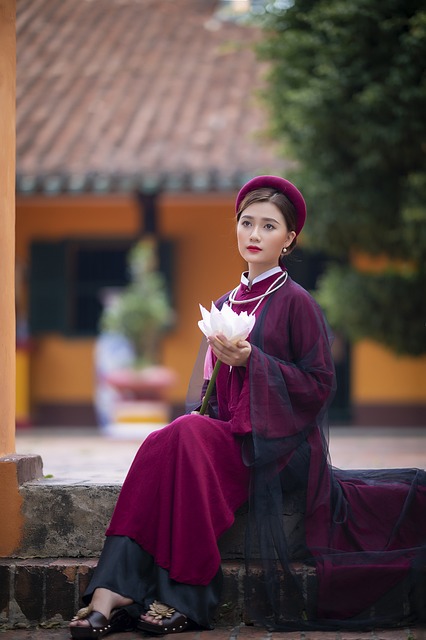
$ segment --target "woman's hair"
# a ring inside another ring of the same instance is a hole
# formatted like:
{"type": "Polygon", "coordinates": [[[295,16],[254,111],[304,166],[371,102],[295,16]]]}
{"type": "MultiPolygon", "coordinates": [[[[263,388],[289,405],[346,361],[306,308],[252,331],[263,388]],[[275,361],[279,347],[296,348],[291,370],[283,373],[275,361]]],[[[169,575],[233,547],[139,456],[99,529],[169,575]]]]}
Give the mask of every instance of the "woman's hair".
{"type": "MultiPolygon", "coordinates": [[[[272,202],[278,209],[282,215],[289,231],[296,231],[296,223],[297,219],[295,207],[289,199],[281,192],[271,188],[261,188],[249,192],[243,199],[238,209],[237,216],[237,221],[239,220],[242,213],[247,207],[256,202],[272,202]]],[[[291,244],[287,247],[287,251],[283,256],[287,256],[296,248],[297,242],[297,236],[295,236],[291,244]]]]}

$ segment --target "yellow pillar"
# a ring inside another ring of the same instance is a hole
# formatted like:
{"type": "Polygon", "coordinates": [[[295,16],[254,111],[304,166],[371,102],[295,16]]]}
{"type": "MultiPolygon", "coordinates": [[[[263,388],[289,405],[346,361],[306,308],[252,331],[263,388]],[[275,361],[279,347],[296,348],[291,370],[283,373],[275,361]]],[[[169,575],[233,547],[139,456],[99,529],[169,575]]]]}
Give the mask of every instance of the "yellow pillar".
{"type": "Polygon", "coordinates": [[[0,457],[15,452],[15,304],[14,281],[15,239],[15,132],[16,119],[15,108],[16,84],[16,13],[15,0],[0,0],[0,142],[0,302],[0,381],[0,457]]]}
{"type": "Polygon", "coordinates": [[[14,277],[15,217],[15,138],[16,54],[15,0],[0,0],[0,160],[0,328],[0,483],[0,508],[3,513],[3,523],[0,530],[0,555],[6,555],[12,551],[19,539],[22,525],[20,511],[21,501],[18,489],[17,466],[13,455],[15,451],[15,312],[14,277]]]}
{"type": "Polygon", "coordinates": [[[31,461],[15,454],[15,372],[16,368],[15,349],[15,296],[14,275],[15,245],[15,126],[16,122],[15,109],[16,83],[16,0],[0,0],[0,198],[0,381],[0,511],[2,515],[0,522],[0,557],[9,556],[19,545],[23,529],[23,519],[21,511],[22,499],[19,492],[19,484],[32,477],[34,472],[28,473],[28,468],[35,465],[40,469],[41,458],[36,457],[31,461]]]}

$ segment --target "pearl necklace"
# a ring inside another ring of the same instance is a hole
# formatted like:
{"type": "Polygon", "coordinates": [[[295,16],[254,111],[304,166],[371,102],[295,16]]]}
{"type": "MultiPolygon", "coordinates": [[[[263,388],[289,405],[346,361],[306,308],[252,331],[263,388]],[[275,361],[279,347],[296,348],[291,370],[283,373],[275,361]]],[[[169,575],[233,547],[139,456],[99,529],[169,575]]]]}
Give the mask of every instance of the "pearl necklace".
{"type": "Polygon", "coordinates": [[[259,301],[258,303],[250,314],[253,315],[258,308],[265,297],[276,291],[285,284],[288,277],[288,272],[286,271],[281,274],[278,277],[270,286],[265,293],[255,297],[249,299],[241,300],[236,300],[235,297],[240,285],[237,286],[230,294],[228,300],[230,305],[236,304],[237,305],[246,304],[252,302],[259,301]]]}

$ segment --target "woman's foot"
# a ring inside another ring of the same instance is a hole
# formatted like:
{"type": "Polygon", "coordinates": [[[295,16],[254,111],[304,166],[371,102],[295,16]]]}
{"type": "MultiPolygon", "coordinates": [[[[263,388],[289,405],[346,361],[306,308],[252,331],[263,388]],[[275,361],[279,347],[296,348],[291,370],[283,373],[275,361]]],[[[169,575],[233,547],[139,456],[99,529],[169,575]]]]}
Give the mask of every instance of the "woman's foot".
{"type": "Polygon", "coordinates": [[[150,606],[147,612],[141,616],[137,624],[138,629],[152,634],[159,635],[183,632],[188,627],[188,620],[186,616],[173,608],[158,602],[154,601],[150,606]]]}
{"type": "Polygon", "coordinates": [[[94,591],[91,603],[88,607],[80,610],[70,623],[70,630],[72,637],[84,639],[85,637],[99,638],[114,631],[126,630],[132,628],[132,621],[130,617],[122,608],[133,603],[132,599],[121,596],[121,595],[104,588],[99,588],[94,591]]]}
{"type": "Polygon", "coordinates": [[[147,612],[139,617],[145,621],[149,623],[161,625],[163,624],[163,620],[171,619],[171,618],[177,611],[173,608],[163,604],[155,600],[150,606],[147,612]]]}
{"type": "MultiPolygon", "coordinates": [[[[96,611],[105,616],[105,618],[109,619],[113,610],[122,607],[127,606],[133,603],[132,600],[121,595],[104,588],[98,588],[94,591],[91,603],[91,611],[96,611]]],[[[70,626],[90,626],[85,618],[79,618],[78,615],[71,621],[70,626]]]]}

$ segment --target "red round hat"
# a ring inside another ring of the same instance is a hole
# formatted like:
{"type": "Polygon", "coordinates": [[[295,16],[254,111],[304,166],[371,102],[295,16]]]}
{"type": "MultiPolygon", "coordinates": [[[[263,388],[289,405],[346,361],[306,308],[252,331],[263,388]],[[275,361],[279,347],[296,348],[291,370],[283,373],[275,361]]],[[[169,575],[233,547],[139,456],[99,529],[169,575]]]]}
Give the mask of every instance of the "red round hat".
{"type": "Polygon", "coordinates": [[[262,175],[254,178],[247,182],[240,190],[236,199],[236,214],[240,205],[245,196],[251,191],[262,188],[271,188],[283,193],[292,203],[295,207],[297,219],[296,222],[296,235],[298,235],[304,226],[306,218],[306,205],[303,197],[299,190],[289,181],[278,176],[266,175],[262,175]]]}

